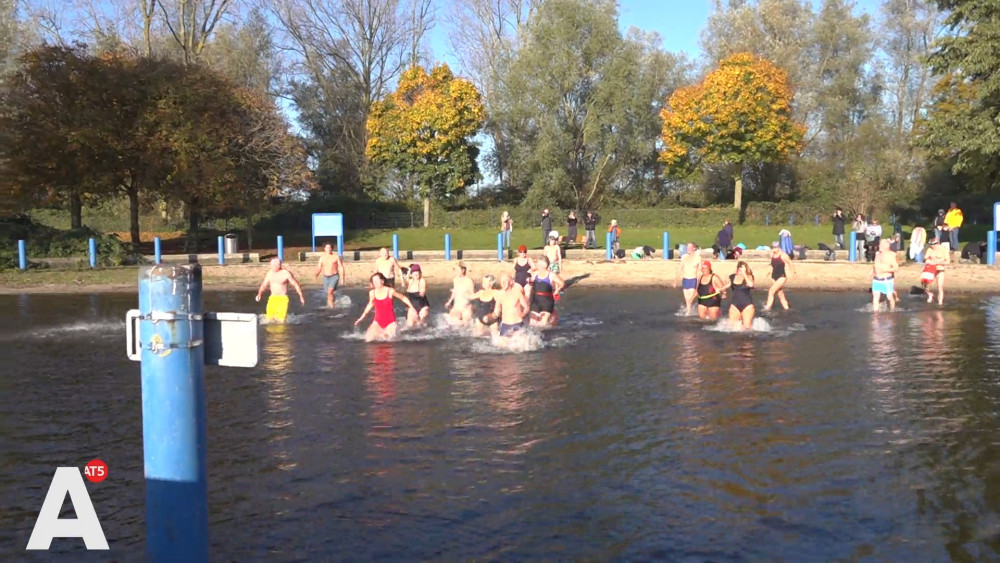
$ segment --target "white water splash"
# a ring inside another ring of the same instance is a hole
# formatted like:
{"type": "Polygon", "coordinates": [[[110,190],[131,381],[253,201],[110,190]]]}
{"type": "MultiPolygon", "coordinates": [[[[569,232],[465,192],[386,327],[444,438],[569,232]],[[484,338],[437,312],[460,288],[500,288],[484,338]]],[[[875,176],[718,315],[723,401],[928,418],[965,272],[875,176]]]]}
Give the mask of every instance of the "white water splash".
{"type": "Polygon", "coordinates": [[[716,323],[706,326],[705,330],[718,332],[731,333],[742,333],[746,332],[763,333],[768,333],[772,332],[772,326],[767,320],[760,317],[755,317],[752,322],[752,328],[748,330],[743,326],[742,321],[738,322],[731,321],[727,318],[719,319],[716,323]]]}
{"type": "Polygon", "coordinates": [[[86,322],[77,322],[64,325],[37,329],[19,334],[23,338],[38,338],[43,339],[50,338],[71,336],[79,334],[86,334],[92,336],[106,337],[113,336],[117,337],[124,334],[125,326],[124,320],[110,320],[106,321],[86,322]]]}

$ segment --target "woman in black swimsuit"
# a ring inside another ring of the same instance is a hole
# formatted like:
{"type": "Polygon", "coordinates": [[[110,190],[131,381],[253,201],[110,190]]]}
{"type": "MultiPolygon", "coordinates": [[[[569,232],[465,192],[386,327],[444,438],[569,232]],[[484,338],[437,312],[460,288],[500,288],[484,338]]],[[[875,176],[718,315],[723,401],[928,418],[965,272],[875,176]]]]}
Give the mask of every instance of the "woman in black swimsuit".
{"type": "Polygon", "coordinates": [[[497,291],[494,290],[495,278],[490,275],[485,275],[482,281],[482,289],[477,292],[473,295],[474,315],[474,321],[473,332],[474,336],[482,336],[486,334],[488,330],[495,335],[499,335],[499,327],[498,320],[494,313],[496,307],[497,291]]]}
{"type": "Polygon", "coordinates": [[[712,272],[711,262],[707,260],[702,263],[701,277],[700,275],[697,288],[698,296],[698,314],[699,318],[709,320],[715,320],[719,318],[721,311],[722,298],[725,298],[725,284],[721,278],[712,272]]]}
{"type": "Polygon", "coordinates": [[[771,268],[771,276],[774,282],[769,289],[764,311],[769,311],[772,307],[775,296],[777,296],[782,306],[786,310],[790,309],[784,290],[788,275],[792,273],[791,258],[783,251],[782,251],[778,242],[772,243],[772,251],[770,264],[771,268]]]}
{"type": "Polygon", "coordinates": [[[518,256],[515,260],[514,265],[515,271],[514,282],[521,287],[526,297],[530,295],[531,272],[534,268],[534,263],[527,255],[528,250],[525,245],[521,245],[518,250],[518,256]]]}
{"type": "Polygon", "coordinates": [[[406,277],[406,294],[413,307],[407,311],[407,327],[422,326],[426,324],[426,320],[429,314],[429,303],[426,297],[426,281],[422,276],[421,268],[418,264],[411,264],[409,271],[406,277]]]}
{"type": "Polygon", "coordinates": [[[751,292],[754,286],[754,279],[752,271],[744,261],[740,261],[737,265],[736,273],[730,276],[730,282],[728,286],[732,288],[732,298],[729,310],[729,319],[734,326],[741,326],[747,330],[752,329],[752,324],[755,314],[755,308],[753,304],[751,292]]]}

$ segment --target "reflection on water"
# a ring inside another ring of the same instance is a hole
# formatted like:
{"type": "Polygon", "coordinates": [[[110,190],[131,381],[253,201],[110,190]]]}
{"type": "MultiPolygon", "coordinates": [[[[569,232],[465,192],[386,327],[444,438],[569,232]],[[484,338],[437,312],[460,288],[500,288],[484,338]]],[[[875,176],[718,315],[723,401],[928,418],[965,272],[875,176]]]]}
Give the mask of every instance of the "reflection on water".
{"type": "MultiPolygon", "coordinates": [[[[260,327],[261,362],[255,369],[206,368],[212,553],[219,560],[519,559],[748,560],[991,560],[1000,557],[1000,452],[996,438],[1000,402],[1000,298],[953,298],[944,309],[911,299],[895,314],[865,312],[865,298],[847,294],[800,295],[793,310],[766,319],[767,332],[746,334],[676,314],[679,292],[574,290],[558,328],[542,333],[526,351],[499,353],[491,343],[447,328],[408,333],[401,342],[365,344],[349,326],[366,301],[360,292],[341,310],[300,310],[291,324],[260,327]]],[[[122,318],[136,297],[113,295],[64,296],[24,295],[0,298],[13,319],[0,330],[6,365],[0,384],[0,428],[7,470],[0,475],[5,510],[0,511],[0,555],[19,560],[54,467],[101,457],[110,465],[112,478],[90,490],[116,560],[143,558],[143,477],[138,365],[124,359],[122,318]]],[[[208,310],[260,311],[250,292],[205,294],[208,310]]],[[[76,559],[82,546],[57,539],[53,551],[76,559]]],[[[310,292],[309,304],[324,301],[310,292]]]]}

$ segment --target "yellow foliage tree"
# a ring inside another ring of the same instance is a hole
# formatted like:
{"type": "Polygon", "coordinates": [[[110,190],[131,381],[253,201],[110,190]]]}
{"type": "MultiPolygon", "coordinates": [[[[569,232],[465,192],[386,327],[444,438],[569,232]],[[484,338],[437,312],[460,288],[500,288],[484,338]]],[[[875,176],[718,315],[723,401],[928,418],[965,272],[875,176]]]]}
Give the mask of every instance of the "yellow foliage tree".
{"type": "Polygon", "coordinates": [[[667,173],[673,176],[685,176],[702,164],[733,164],[739,166],[739,172],[734,175],[736,185],[734,206],[739,209],[742,203],[742,177],[745,168],[751,164],[782,161],[801,147],[805,127],[792,121],[792,92],[786,72],[768,61],[749,53],[738,53],[726,59],[699,84],[676,90],[661,113],[663,123],[661,160],[665,163],[667,173]]]}
{"type": "Polygon", "coordinates": [[[484,124],[486,112],[480,94],[471,82],[454,76],[446,64],[441,64],[427,73],[422,66],[414,66],[402,74],[396,91],[383,101],[374,104],[367,122],[368,137],[366,155],[374,163],[383,165],[417,185],[425,207],[425,226],[429,225],[429,200],[447,200],[480,179],[476,158],[479,151],[472,138],[484,124]]]}

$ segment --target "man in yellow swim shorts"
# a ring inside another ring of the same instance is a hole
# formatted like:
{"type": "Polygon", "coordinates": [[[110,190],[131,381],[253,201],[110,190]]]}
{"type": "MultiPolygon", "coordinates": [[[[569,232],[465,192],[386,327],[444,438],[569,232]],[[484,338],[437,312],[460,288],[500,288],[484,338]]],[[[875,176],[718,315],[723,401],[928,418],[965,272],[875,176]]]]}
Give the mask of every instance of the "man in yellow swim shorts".
{"type": "Polygon", "coordinates": [[[305,304],[304,296],[300,286],[293,274],[282,267],[282,261],[278,258],[273,258],[270,263],[269,269],[260,286],[255,300],[259,302],[266,287],[270,287],[270,294],[266,307],[266,317],[268,321],[284,322],[287,317],[289,302],[288,293],[288,285],[291,284],[298,294],[301,304],[305,304]]]}

